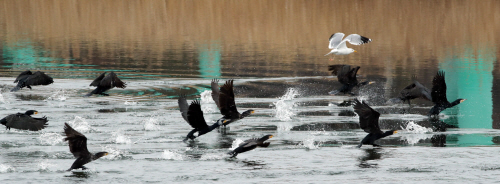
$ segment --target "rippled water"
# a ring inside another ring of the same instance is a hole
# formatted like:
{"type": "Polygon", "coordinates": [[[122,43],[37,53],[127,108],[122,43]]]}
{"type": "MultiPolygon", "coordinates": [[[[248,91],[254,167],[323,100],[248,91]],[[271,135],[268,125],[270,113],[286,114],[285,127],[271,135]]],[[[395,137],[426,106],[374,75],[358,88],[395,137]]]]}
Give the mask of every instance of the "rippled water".
{"type": "Polygon", "coordinates": [[[5,183],[25,183],[35,181],[41,183],[157,183],[162,182],[225,183],[332,183],[388,183],[495,182],[500,171],[498,148],[500,141],[500,119],[498,42],[500,2],[494,1],[273,1],[1,1],[0,6],[0,104],[1,116],[33,109],[41,112],[35,117],[48,116],[50,126],[39,132],[0,129],[0,182],[5,183]],[[227,132],[214,131],[187,143],[181,142],[192,128],[181,117],[177,104],[179,94],[188,94],[188,101],[200,98],[206,122],[213,122],[221,117],[211,97],[210,84],[211,78],[219,78],[221,84],[230,78],[234,78],[236,101],[239,111],[254,109],[255,114],[230,125],[227,132]],[[429,120],[426,115],[433,104],[422,100],[412,101],[414,107],[408,111],[408,104],[386,105],[386,100],[396,96],[399,91],[411,82],[411,75],[417,75],[420,83],[431,89],[432,78],[438,70],[445,70],[449,99],[464,98],[468,101],[441,113],[439,120],[429,120]],[[364,100],[380,113],[381,129],[398,129],[398,134],[379,140],[383,148],[355,147],[367,133],[359,129],[358,118],[351,107],[338,105],[354,97],[364,100]],[[111,154],[86,165],[90,170],[65,172],[75,160],[61,134],[65,122],[88,137],[88,147],[91,152],[107,151],[111,154]],[[345,64],[360,65],[359,78],[377,82],[355,91],[359,96],[329,96],[328,92],[341,86],[327,71],[328,64],[345,64]],[[336,56],[334,61],[328,61],[327,39],[333,32],[358,33],[374,40],[369,44],[351,47],[359,52],[346,56],[336,56]],[[108,96],[81,97],[93,89],[88,84],[103,71],[115,71],[127,84],[127,89],[111,89],[108,96]],[[43,71],[54,77],[54,84],[9,92],[17,75],[26,69],[43,71]],[[240,154],[236,159],[229,159],[227,153],[244,140],[261,136],[272,133],[271,146],[240,154]]]}

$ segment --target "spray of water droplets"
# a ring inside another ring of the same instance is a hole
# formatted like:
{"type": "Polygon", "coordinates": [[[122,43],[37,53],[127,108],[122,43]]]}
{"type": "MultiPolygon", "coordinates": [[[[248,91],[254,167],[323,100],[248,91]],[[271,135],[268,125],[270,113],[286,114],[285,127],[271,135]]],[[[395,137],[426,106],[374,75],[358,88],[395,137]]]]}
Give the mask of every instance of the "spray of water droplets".
{"type": "Polygon", "coordinates": [[[200,94],[201,98],[202,109],[205,113],[209,113],[214,112],[218,109],[217,108],[214,101],[213,102],[212,95],[211,97],[212,92],[211,90],[208,90],[204,91],[200,94]]]}
{"type": "Polygon", "coordinates": [[[8,104],[7,100],[6,102],[2,94],[0,94],[0,103],[4,104],[8,104]]]}
{"type": "Polygon", "coordinates": [[[52,171],[49,169],[55,165],[53,164],[52,164],[47,160],[42,160],[42,161],[38,163],[38,171],[41,172],[48,172],[52,171]]]}
{"type": "Polygon", "coordinates": [[[41,134],[40,135],[38,139],[40,143],[40,144],[45,145],[51,145],[53,146],[59,143],[62,143],[64,138],[61,134],[57,133],[45,133],[45,132],[41,134]]]}
{"type": "Polygon", "coordinates": [[[144,125],[143,123],[144,129],[144,130],[149,131],[161,130],[160,129],[160,128],[158,124],[158,120],[154,117],[151,117],[145,120],[144,121],[144,125]]]}
{"type": "Polygon", "coordinates": [[[93,130],[93,129],[86,120],[86,119],[79,116],[75,116],[75,119],[73,121],[69,121],[68,124],[74,129],[80,132],[89,132],[93,130]]]}
{"type": "Polygon", "coordinates": [[[11,167],[13,166],[2,164],[0,164],[0,173],[15,172],[15,168],[11,167]]]}
{"type": "Polygon", "coordinates": [[[171,160],[183,160],[183,156],[181,154],[168,150],[164,150],[164,152],[163,152],[161,157],[162,159],[171,160]]]}
{"type": "Polygon", "coordinates": [[[67,99],[67,95],[65,91],[64,90],[60,90],[58,91],[54,94],[53,94],[44,101],[50,101],[48,100],[55,101],[65,101],[67,99]]]}
{"type": "Polygon", "coordinates": [[[130,138],[125,135],[124,135],[119,131],[117,132],[113,132],[112,134],[114,139],[113,141],[118,144],[131,144],[132,142],[130,138]]]}
{"type": "Polygon", "coordinates": [[[229,150],[231,150],[231,151],[237,148],[243,141],[244,140],[239,139],[235,139],[232,143],[231,149],[230,147],[229,150]]]}
{"type": "Polygon", "coordinates": [[[428,134],[428,133],[432,133],[434,131],[430,128],[426,128],[421,126],[417,124],[410,120],[406,126],[407,127],[401,127],[404,131],[405,132],[410,134],[404,134],[403,137],[406,141],[407,143],[412,145],[417,144],[420,140],[424,140],[429,138],[432,137],[432,134],[428,134]]]}
{"type": "Polygon", "coordinates": [[[322,143],[323,142],[319,141],[316,144],[315,141],[315,136],[311,135],[309,136],[300,143],[299,142],[298,146],[301,147],[308,149],[319,149],[322,143]]]}
{"type": "Polygon", "coordinates": [[[297,106],[297,105],[294,101],[294,100],[299,94],[296,89],[290,88],[289,88],[286,93],[282,97],[278,98],[278,101],[274,102],[273,103],[274,107],[275,117],[281,120],[282,121],[291,121],[293,116],[295,116],[295,114],[293,108],[297,106]]]}

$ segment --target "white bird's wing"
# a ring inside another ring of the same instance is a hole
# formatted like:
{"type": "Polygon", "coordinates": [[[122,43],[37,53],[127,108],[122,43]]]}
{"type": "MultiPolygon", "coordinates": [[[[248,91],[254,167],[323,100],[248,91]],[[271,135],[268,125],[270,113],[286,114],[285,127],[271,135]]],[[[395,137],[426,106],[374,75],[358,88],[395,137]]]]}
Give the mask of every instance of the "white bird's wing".
{"type": "Polygon", "coordinates": [[[343,40],[343,42],[347,41],[352,44],[355,45],[360,45],[368,43],[372,41],[372,40],[366,37],[356,34],[352,34],[348,36],[343,40]]]}
{"type": "Polygon", "coordinates": [[[345,35],[344,33],[334,33],[334,35],[333,33],[329,39],[329,49],[333,49],[337,48],[340,43],[341,43],[342,39],[345,35]]]}

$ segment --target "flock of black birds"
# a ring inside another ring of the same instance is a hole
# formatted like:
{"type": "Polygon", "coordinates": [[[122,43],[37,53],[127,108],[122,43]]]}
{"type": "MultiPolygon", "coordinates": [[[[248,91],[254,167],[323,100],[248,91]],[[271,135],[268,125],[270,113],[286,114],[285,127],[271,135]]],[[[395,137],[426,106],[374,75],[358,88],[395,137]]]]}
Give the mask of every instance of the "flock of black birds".
{"type": "MultiPolygon", "coordinates": [[[[208,133],[221,126],[225,127],[230,124],[251,115],[255,111],[250,109],[241,113],[237,110],[233,88],[233,80],[227,80],[223,86],[219,86],[217,78],[211,81],[212,98],[220,111],[222,117],[213,124],[209,126],[204,118],[199,100],[193,100],[189,106],[184,94],[179,95],[178,104],[181,115],[186,122],[193,128],[187,135],[183,141],[192,140],[200,136],[208,133]],[[197,136],[194,135],[198,132],[197,136]]],[[[428,116],[436,116],[442,111],[446,109],[462,103],[466,99],[458,99],[450,103],[446,96],[446,90],[445,75],[444,71],[438,71],[432,82],[433,86],[431,90],[420,84],[413,76],[413,83],[409,85],[402,90],[397,98],[389,99],[388,102],[395,103],[401,103],[408,102],[411,108],[410,100],[420,98],[431,101],[435,104],[430,110],[428,116]]],[[[379,126],[379,120],[380,114],[365,103],[356,99],[346,105],[352,106],[359,117],[360,128],[369,134],[359,143],[358,148],[364,145],[380,146],[374,141],[392,135],[398,131],[394,130],[383,132],[379,126]]],[[[70,152],[75,156],[76,160],[72,165],[69,170],[82,168],[85,169],[84,165],[90,162],[108,154],[107,152],[100,152],[92,155],[87,149],[87,138],[82,134],[65,123],[64,128],[65,140],[69,143],[70,152]]],[[[338,80],[343,85],[340,89],[329,92],[330,95],[336,95],[343,94],[356,95],[351,91],[356,87],[360,87],[374,83],[370,81],[359,82],[356,75],[361,66],[342,65],[331,65],[327,68],[338,80]]],[[[9,115],[0,120],[0,123],[8,129],[12,128],[24,130],[38,131],[46,127],[48,121],[46,117],[40,118],[31,117],[31,115],[39,113],[34,110],[29,110],[24,113],[20,113],[9,115]]],[[[26,87],[32,90],[32,86],[41,85],[48,85],[54,82],[52,78],[43,72],[38,71],[34,73],[28,70],[21,73],[13,82],[18,84],[10,91],[14,92],[26,87]]],[[[107,96],[109,95],[104,92],[115,87],[122,88],[126,88],[126,83],[121,81],[113,71],[108,74],[104,72],[89,85],[97,88],[83,97],[88,97],[94,94],[107,96]]],[[[227,154],[234,157],[241,153],[255,149],[257,147],[268,147],[270,143],[266,141],[274,136],[272,135],[266,135],[258,139],[250,139],[246,140],[235,149],[227,154]]],[[[371,39],[361,36],[358,44],[368,43],[371,39]]],[[[330,42],[334,36],[332,35],[330,42]]]]}

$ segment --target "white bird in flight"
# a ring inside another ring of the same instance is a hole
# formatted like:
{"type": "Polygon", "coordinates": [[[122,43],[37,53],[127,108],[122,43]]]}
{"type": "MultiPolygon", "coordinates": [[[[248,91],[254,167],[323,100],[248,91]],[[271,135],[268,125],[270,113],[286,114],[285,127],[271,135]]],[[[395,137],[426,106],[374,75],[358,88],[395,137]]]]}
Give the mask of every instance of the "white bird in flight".
{"type": "MultiPolygon", "coordinates": [[[[357,51],[353,49],[349,48],[346,46],[346,42],[348,42],[354,45],[360,45],[371,42],[372,40],[366,37],[356,34],[352,34],[348,36],[344,39],[342,40],[345,34],[343,33],[333,33],[329,39],[329,49],[332,49],[329,53],[324,56],[326,56],[330,54],[341,55],[347,55],[357,51]]],[[[329,59],[332,60],[334,59],[329,59]]]]}

